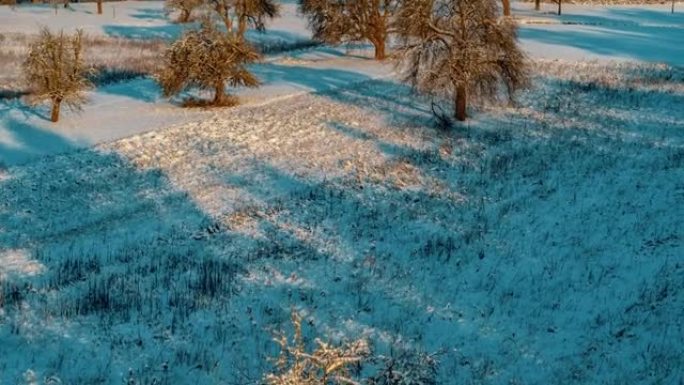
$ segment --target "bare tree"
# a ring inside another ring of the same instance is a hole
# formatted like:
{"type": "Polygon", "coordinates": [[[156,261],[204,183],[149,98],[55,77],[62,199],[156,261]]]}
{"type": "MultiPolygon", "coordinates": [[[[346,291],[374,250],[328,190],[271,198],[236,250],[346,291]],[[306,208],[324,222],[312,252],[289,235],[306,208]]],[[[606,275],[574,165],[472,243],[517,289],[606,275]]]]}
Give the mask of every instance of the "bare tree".
{"type": "Polygon", "coordinates": [[[399,1],[393,0],[299,0],[300,12],[307,16],[309,25],[313,32],[314,38],[330,44],[338,44],[346,42],[362,42],[367,41],[373,44],[375,51],[375,59],[382,60],[386,58],[386,46],[388,37],[391,32],[390,28],[391,20],[398,6],[399,1]]]}
{"type": "Polygon", "coordinates": [[[192,15],[192,11],[202,5],[202,0],[166,0],[165,5],[166,9],[170,11],[176,11],[180,12],[180,13],[176,21],[179,23],[186,23],[190,21],[192,15]]]}
{"type": "Polygon", "coordinates": [[[97,0],[97,14],[99,15],[103,14],[103,0],[97,0]]]}
{"type": "Polygon", "coordinates": [[[217,30],[213,23],[206,18],[199,29],[187,31],[169,47],[164,56],[164,67],[158,75],[157,79],[165,96],[170,97],[190,88],[213,89],[215,97],[210,104],[217,106],[235,105],[236,100],[225,93],[225,86],[226,82],[233,87],[243,86],[250,87],[255,87],[259,85],[259,80],[247,69],[246,65],[259,59],[259,55],[244,40],[217,30]]]}
{"type": "Polygon", "coordinates": [[[238,23],[238,36],[243,37],[249,25],[262,32],[265,28],[265,20],[274,18],[279,16],[280,6],[273,0],[235,0],[235,12],[238,23]]]}
{"type": "Polygon", "coordinates": [[[52,103],[51,121],[55,123],[59,120],[61,105],[65,104],[74,109],[80,109],[85,100],[84,91],[92,86],[86,77],[91,70],[86,68],[82,55],[83,46],[82,42],[83,34],[80,30],[70,37],[62,32],[54,34],[44,27],[41,31],[37,40],[30,44],[28,56],[23,67],[25,79],[30,90],[29,100],[33,103],[37,103],[48,100],[52,103]]]}
{"type": "Polygon", "coordinates": [[[274,0],[207,0],[208,4],[223,22],[228,33],[235,33],[238,37],[243,38],[248,28],[251,27],[260,31],[264,31],[266,20],[278,17],[280,13],[280,5],[274,0]]]}
{"type": "Polygon", "coordinates": [[[488,99],[497,98],[502,85],[508,97],[526,83],[527,75],[524,55],[518,46],[515,23],[507,18],[499,18],[496,0],[411,0],[403,3],[397,15],[396,25],[399,35],[398,67],[403,71],[405,80],[419,90],[434,95],[453,99],[456,119],[463,121],[467,116],[466,112],[470,95],[488,99]]]}
{"type": "Polygon", "coordinates": [[[229,32],[233,31],[233,26],[234,24],[232,11],[235,0],[207,0],[207,4],[213,9],[216,15],[222,20],[227,31],[229,32]]]}

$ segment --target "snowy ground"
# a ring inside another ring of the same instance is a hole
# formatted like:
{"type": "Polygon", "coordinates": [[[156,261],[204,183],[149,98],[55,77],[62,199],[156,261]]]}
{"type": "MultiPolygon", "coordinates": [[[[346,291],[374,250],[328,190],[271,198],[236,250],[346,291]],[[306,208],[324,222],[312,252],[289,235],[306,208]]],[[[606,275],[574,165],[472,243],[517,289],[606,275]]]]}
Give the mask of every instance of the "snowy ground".
{"type": "MultiPolygon", "coordinates": [[[[90,100],[82,111],[70,111],[66,108],[59,123],[55,124],[48,121],[49,107],[33,108],[27,106],[20,100],[0,100],[0,160],[8,164],[22,163],[42,155],[57,153],[88,146],[170,126],[233,114],[232,110],[205,110],[180,108],[177,101],[168,101],[162,97],[155,82],[147,77],[101,87],[90,93],[90,100]]],[[[369,59],[343,57],[344,50],[322,49],[310,53],[292,54],[282,58],[272,58],[267,62],[254,66],[253,70],[264,83],[259,89],[240,90],[238,94],[242,104],[248,106],[259,105],[313,91],[321,91],[385,76],[393,70],[390,65],[377,63],[369,59]]]]}
{"type": "Polygon", "coordinates": [[[670,4],[641,6],[593,6],[568,4],[563,6],[563,13],[560,17],[555,14],[556,4],[543,4],[541,13],[534,11],[531,3],[513,3],[513,13],[521,22],[520,35],[522,44],[533,57],[549,59],[582,60],[629,60],[659,62],[679,66],[684,66],[684,5],[680,5],[679,12],[671,14],[670,4]]]}
{"type": "MultiPolygon", "coordinates": [[[[9,164],[22,163],[40,156],[118,139],[134,134],[232,113],[228,111],[209,112],[181,110],[162,98],[150,78],[99,88],[92,93],[90,102],[81,113],[64,113],[62,122],[56,125],[47,121],[47,108],[36,110],[28,108],[18,101],[0,100],[0,161],[9,164]]],[[[672,65],[684,65],[684,13],[669,14],[667,6],[601,7],[566,5],[564,15],[559,19],[551,13],[553,6],[545,4],[542,14],[532,11],[530,3],[514,3],[514,12],[521,21],[521,42],[532,58],[575,60],[634,60],[663,62],[672,65]]],[[[105,4],[105,15],[92,14],[94,3],[72,4],[72,10],[58,9],[57,16],[50,6],[0,7],[0,33],[36,33],[42,24],[65,29],[80,27],[93,36],[171,39],[182,32],[183,26],[170,23],[163,10],[162,2],[142,1],[127,1],[105,4]]],[[[330,88],[389,75],[391,65],[380,65],[364,58],[344,57],[345,49],[321,48],[269,58],[267,63],[257,66],[257,73],[265,84],[259,90],[246,90],[238,92],[245,104],[262,104],[310,91],[322,91],[330,88]]],[[[266,35],[252,34],[251,39],[276,45],[304,41],[309,38],[305,23],[297,14],[294,1],[283,3],[283,17],[272,22],[266,35]]],[[[368,57],[368,51],[359,53],[368,57]]]]}
{"type": "Polygon", "coordinates": [[[402,86],[381,79],[339,90],[300,96],[259,107],[244,107],[214,119],[150,133],[8,169],[0,180],[0,243],[3,247],[0,382],[14,384],[30,369],[37,378],[56,376],[64,383],[141,383],[253,384],[269,366],[263,357],[275,352],[268,330],[286,324],[291,305],[306,315],[308,333],[334,338],[369,337],[377,354],[389,354],[390,347],[440,352],[439,383],[515,384],[538,383],[589,384],[677,384],[684,380],[684,258],[684,136],[684,74],[666,67],[540,63],[534,89],[520,96],[519,107],[485,109],[467,126],[448,133],[431,128],[429,109],[402,86]]]}
{"type": "MultiPolygon", "coordinates": [[[[684,73],[681,67],[623,61],[627,58],[681,64],[677,39],[657,38],[647,26],[657,23],[676,37],[681,31],[681,16],[642,18],[596,8],[568,8],[562,22],[612,16],[603,33],[587,22],[573,29],[549,15],[527,14],[516,4],[524,44],[533,56],[559,55],[533,63],[534,87],[520,95],[516,105],[482,107],[468,124],[446,132],[434,128],[429,105],[393,80],[390,67],[324,47],[272,57],[255,68],[265,87],[239,93],[245,104],[231,110],[182,110],[160,99],[149,78],[98,88],[82,115],[66,113],[63,123],[52,126],[15,100],[0,105],[0,162],[25,164],[0,169],[0,384],[256,384],[270,365],[264,357],[276,353],[270,331],[286,326],[292,306],[305,317],[305,333],[335,340],[367,337],[379,356],[414,350],[439,353],[438,384],[684,384],[684,117],[684,73]],[[612,52],[599,52],[589,37],[617,36],[629,26],[623,49],[612,40],[612,52]],[[569,37],[558,41],[571,49],[552,52],[538,29],[569,37]],[[637,44],[646,35],[654,38],[652,52],[637,44]],[[589,62],[578,59],[620,59],[589,62]]],[[[155,28],[160,18],[126,16],[126,7],[145,9],[151,2],[116,3],[117,19],[155,28]]],[[[81,19],[95,33],[107,33],[95,16],[81,19]]],[[[0,29],[6,28],[9,10],[0,6],[0,29]]],[[[634,7],[633,11],[645,16],[662,8],[634,7]]],[[[31,33],[32,23],[15,23],[31,33]]]]}

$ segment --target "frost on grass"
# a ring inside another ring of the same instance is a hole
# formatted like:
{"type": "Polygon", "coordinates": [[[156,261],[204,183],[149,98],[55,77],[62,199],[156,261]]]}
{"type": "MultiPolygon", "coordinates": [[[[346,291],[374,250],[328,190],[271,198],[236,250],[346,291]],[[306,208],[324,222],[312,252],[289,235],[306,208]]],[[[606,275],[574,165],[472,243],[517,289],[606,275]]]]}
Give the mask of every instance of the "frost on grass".
{"type": "Polygon", "coordinates": [[[14,276],[3,284],[3,313],[0,324],[2,383],[16,383],[28,369],[40,379],[58,374],[63,383],[188,382],[200,384],[257,382],[273,369],[265,358],[278,354],[267,330],[287,325],[291,305],[300,310],[305,331],[334,342],[366,338],[376,355],[390,357],[397,350],[441,352],[436,383],[516,384],[679,383],[682,371],[684,253],[681,220],[684,215],[684,129],[682,76],[675,69],[635,68],[653,77],[634,76],[624,67],[548,62],[541,66],[533,90],[521,95],[514,107],[481,108],[469,124],[448,132],[433,129],[430,108],[403,86],[378,80],[327,93],[297,97],[266,106],[238,108],[217,119],[151,133],[8,170],[9,177],[0,182],[0,246],[4,250],[25,250],[27,259],[45,266],[37,276],[14,276]]]}

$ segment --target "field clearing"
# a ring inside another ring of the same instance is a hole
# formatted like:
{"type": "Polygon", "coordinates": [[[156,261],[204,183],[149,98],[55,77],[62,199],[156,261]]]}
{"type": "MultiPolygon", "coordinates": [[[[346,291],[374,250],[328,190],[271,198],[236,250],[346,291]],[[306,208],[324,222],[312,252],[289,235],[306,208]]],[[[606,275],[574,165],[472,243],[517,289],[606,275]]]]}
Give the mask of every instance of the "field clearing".
{"type": "Polygon", "coordinates": [[[287,325],[291,306],[305,316],[307,337],[370,338],[376,355],[408,351],[440,352],[439,384],[515,384],[538,383],[589,384],[677,384],[683,381],[684,295],[684,110],[684,76],[680,69],[661,65],[549,62],[535,64],[535,87],[519,96],[517,105],[484,107],[472,121],[449,132],[434,129],[429,105],[401,85],[380,79],[258,106],[243,106],[212,119],[148,133],[0,171],[0,288],[0,383],[19,383],[28,369],[38,378],[58,376],[62,383],[99,384],[141,383],[256,384],[270,364],[263,358],[276,352],[269,330],[287,325]]]}

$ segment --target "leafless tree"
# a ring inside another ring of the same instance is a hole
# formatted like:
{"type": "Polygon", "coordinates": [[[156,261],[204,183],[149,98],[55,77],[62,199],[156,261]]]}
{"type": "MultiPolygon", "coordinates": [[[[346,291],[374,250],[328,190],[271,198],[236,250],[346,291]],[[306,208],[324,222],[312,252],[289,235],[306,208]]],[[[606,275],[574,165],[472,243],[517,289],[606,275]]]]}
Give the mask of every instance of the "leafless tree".
{"type": "Polygon", "coordinates": [[[437,96],[447,97],[454,101],[455,118],[462,121],[467,117],[466,110],[471,96],[488,99],[497,98],[502,87],[510,98],[514,91],[525,85],[527,74],[524,55],[518,46],[515,23],[507,18],[499,18],[496,0],[411,0],[403,3],[397,15],[396,26],[399,35],[398,66],[403,72],[406,81],[419,90],[437,96]]]}
{"type": "Polygon", "coordinates": [[[280,5],[274,0],[206,0],[207,4],[222,21],[228,33],[235,33],[238,37],[243,38],[248,28],[251,27],[260,31],[265,30],[265,24],[267,19],[272,19],[279,16],[280,12],[280,5]]]}
{"type": "Polygon", "coordinates": [[[73,36],[66,35],[62,32],[54,34],[44,27],[41,31],[37,40],[30,44],[27,58],[24,63],[23,67],[25,79],[30,90],[29,102],[36,103],[48,100],[52,103],[51,121],[55,122],[59,120],[61,105],[65,104],[73,109],[80,109],[85,100],[84,91],[92,86],[86,77],[90,71],[86,66],[82,57],[83,43],[83,33],[79,30],[73,36]]]}
{"type": "Polygon", "coordinates": [[[233,7],[236,0],[206,0],[206,2],[209,6],[221,20],[223,22],[226,29],[229,32],[233,31],[233,27],[234,23],[233,18],[233,7]]]}
{"type": "Polygon", "coordinates": [[[97,14],[99,15],[103,14],[103,0],[97,0],[97,14]]]}
{"type": "Polygon", "coordinates": [[[386,58],[386,47],[391,25],[392,18],[398,6],[399,1],[395,0],[299,0],[300,12],[307,16],[309,24],[315,38],[330,44],[338,44],[346,42],[362,42],[367,41],[373,44],[375,51],[375,59],[382,60],[386,58]]]}
{"type": "Polygon", "coordinates": [[[265,30],[265,20],[274,18],[279,15],[280,7],[274,0],[235,0],[235,13],[238,24],[238,36],[243,37],[247,29],[250,25],[254,28],[261,31],[265,30]]]}
{"type": "Polygon", "coordinates": [[[192,15],[192,11],[199,7],[203,4],[202,0],[166,0],[165,5],[166,9],[170,11],[176,11],[180,12],[177,21],[179,23],[186,23],[190,21],[192,15]]]}
{"type": "Polygon", "coordinates": [[[213,23],[206,19],[202,23],[201,28],[185,32],[182,37],[173,43],[166,52],[164,58],[164,66],[157,78],[165,96],[169,97],[178,94],[187,88],[213,89],[215,95],[211,105],[224,106],[235,104],[235,99],[225,93],[225,86],[226,82],[233,87],[243,86],[250,87],[255,87],[259,85],[259,80],[247,69],[246,65],[259,59],[259,55],[243,40],[231,34],[225,34],[218,30],[213,23]]]}

